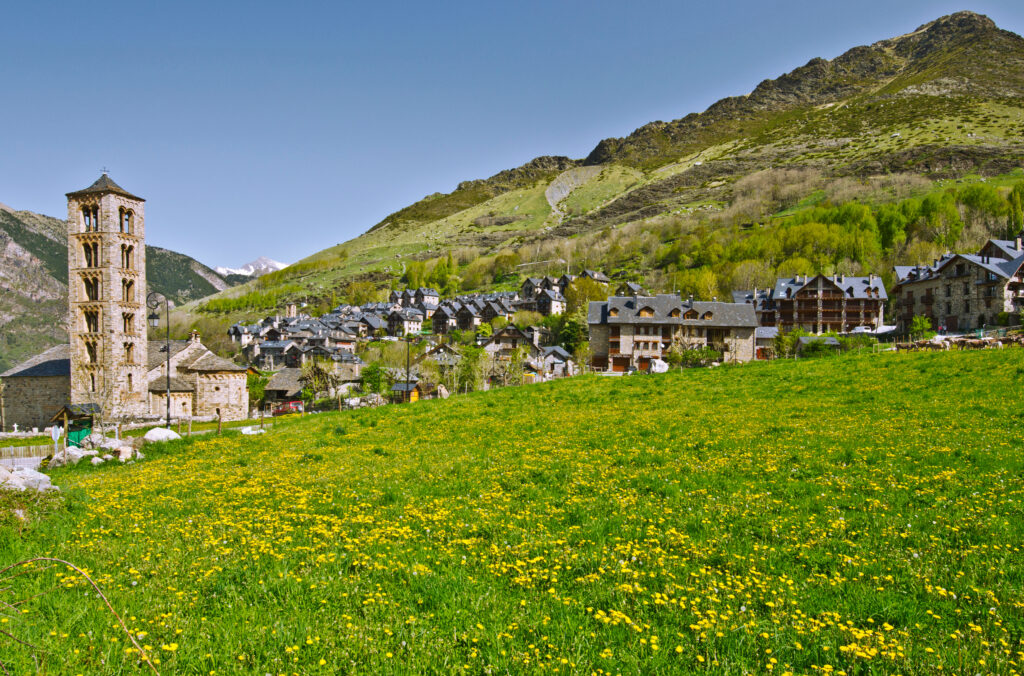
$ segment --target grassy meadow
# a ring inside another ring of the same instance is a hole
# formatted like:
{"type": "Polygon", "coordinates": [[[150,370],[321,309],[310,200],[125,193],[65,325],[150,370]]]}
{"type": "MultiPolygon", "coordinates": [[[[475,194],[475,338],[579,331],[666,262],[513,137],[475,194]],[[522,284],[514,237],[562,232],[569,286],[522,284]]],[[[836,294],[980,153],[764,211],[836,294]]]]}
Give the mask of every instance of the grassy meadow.
{"type": "MultiPolygon", "coordinates": [[[[1024,351],[1008,349],[972,352],[864,355],[619,378],[590,377],[407,405],[312,416],[284,423],[259,438],[229,434],[147,447],[147,461],[125,466],[81,466],[52,472],[62,496],[33,503],[20,495],[1,498],[28,511],[29,521],[0,520],[0,554],[5,564],[33,556],[59,556],[89,571],[161,673],[689,673],[1017,673],[1024,658],[1024,414],[1020,406],[1024,351]]],[[[65,569],[40,567],[0,585],[1,608],[0,629],[37,646],[34,650],[0,635],[0,659],[12,673],[137,673],[149,670],[91,587],[65,569]]]]}

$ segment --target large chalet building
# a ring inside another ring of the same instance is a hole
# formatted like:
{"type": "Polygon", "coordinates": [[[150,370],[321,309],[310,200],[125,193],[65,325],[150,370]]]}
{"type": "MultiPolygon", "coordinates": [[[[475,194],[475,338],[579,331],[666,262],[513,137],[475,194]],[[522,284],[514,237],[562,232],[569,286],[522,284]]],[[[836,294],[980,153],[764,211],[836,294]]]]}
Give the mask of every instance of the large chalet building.
{"type": "Polygon", "coordinates": [[[997,323],[999,313],[1019,313],[1024,307],[1024,231],[1013,240],[990,240],[975,254],[947,254],[929,266],[896,266],[894,270],[897,280],[894,291],[897,321],[900,330],[908,330],[915,315],[930,318],[933,330],[943,327],[948,331],[963,331],[997,323]]]}
{"type": "Polygon", "coordinates": [[[708,302],[685,300],[674,294],[660,294],[655,296],[614,296],[605,301],[591,301],[588,310],[588,321],[590,332],[591,366],[595,371],[622,372],[633,370],[648,370],[653,359],[663,359],[675,343],[684,349],[706,347],[722,350],[725,362],[745,362],[754,358],[757,318],[752,305],[744,303],[708,302]]]}
{"type": "Polygon", "coordinates": [[[775,327],[784,332],[800,329],[813,333],[839,332],[848,333],[858,330],[878,331],[883,325],[885,303],[888,297],[884,284],[879,276],[872,275],[861,277],[820,274],[812,277],[807,275],[776,279],[775,288],[733,292],[733,301],[752,305],[758,317],[758,324],[763,327],[775,327]]]}

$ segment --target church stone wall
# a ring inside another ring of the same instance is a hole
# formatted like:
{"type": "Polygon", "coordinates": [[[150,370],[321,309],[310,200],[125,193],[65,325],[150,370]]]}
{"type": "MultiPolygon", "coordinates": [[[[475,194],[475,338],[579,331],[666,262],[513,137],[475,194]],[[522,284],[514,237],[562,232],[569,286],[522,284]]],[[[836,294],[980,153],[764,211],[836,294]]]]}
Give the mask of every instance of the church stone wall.
{"type": "Polygon", "coordinates": [[[12,431],[14,424],[18,424],[19,430],[29,430],[34,427],[41,429],[49,425],[49,418],[62,407],[70,403],[70,378],[66,376],[35,376],[31,377],[13,377],[5,378],[3,395],[4,431],[12,431]]]}
{"type": "Polygon", "coordinates": [[[224,421],[243,420],[248,417],[249,402],[245,372],[222,372],[220,373],[201,373],[197,375],[196,388],[197,415],[204,416],[217,416],[218,408],[224,421]]]}

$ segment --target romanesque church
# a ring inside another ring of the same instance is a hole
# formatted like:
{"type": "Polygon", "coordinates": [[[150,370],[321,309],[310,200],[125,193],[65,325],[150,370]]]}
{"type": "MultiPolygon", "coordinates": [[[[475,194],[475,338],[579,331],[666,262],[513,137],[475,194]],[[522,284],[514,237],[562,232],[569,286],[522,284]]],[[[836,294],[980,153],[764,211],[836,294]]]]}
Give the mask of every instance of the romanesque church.
{"type": "MultiPolygon", "coordinates": [[[[144,200],[122,189],[105,173],[88,188],[68,194],[68,250],[69,344],[56,346],[0,375],[4,385],[0,405],[5,430],[46,426],[54,414],[67,404],[93,404],[100,407],[103,420],[127,421],[162,418],[166,413],[168,352],[165,340],[147,340],[147,323],[144,200]]],[[[193,332],[188,340],[170,341],[170,393],[172,418],[220,415],[224,420],[242,420],[249,414],[246,369],[211,353],[193,332]]]]}

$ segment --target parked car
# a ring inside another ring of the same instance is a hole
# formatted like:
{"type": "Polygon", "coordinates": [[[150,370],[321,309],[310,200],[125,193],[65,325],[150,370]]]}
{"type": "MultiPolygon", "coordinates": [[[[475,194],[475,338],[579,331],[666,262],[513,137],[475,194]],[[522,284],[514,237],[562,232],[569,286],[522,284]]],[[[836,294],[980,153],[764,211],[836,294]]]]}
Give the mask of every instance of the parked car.
{"type": "Polygon", "coordinates": [[[284,403],[273,410],[273,415],[277,416],[304,412],[304,407],[302,401],[297,400],[284,403]]]}

